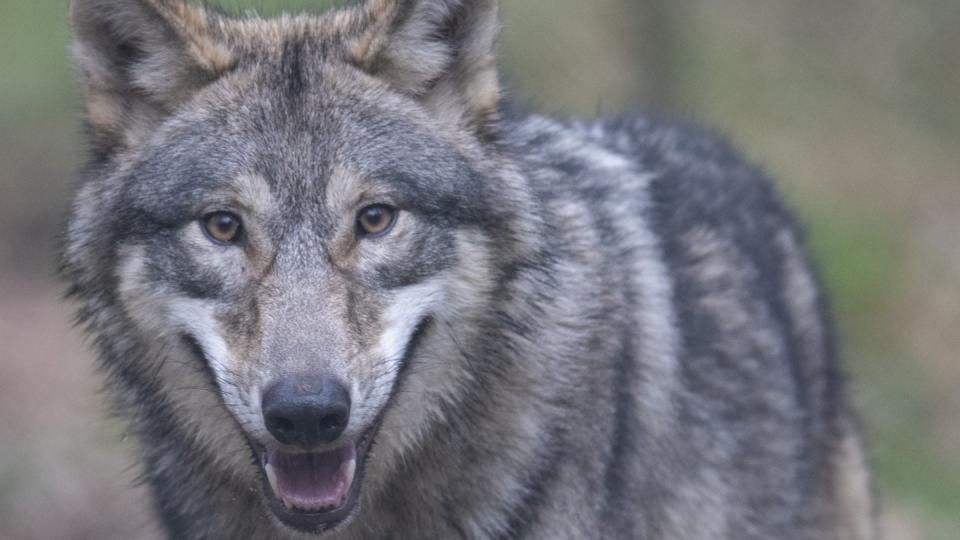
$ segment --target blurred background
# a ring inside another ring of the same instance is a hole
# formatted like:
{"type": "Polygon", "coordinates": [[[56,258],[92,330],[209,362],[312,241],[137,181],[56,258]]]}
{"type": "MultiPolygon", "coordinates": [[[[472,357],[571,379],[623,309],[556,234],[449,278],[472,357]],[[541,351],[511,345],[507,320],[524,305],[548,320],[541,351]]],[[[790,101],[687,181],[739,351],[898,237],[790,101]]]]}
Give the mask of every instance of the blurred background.
{"type": "MultiPolygon", "coordinates": [[[[611,115],[631,108],[681,116],[718,128],[773,174],[809,229],[813,249],[832,292],[854,391],[867,427],[887,540],[960,539],[960,136],[960,3],[956,0],[722,0],[504,0],[503,58],[511,96],[538,111],[561,115],[611,115]]],[[[67,54],[67,1],[0,1],[0,263],[0,539],[156,538],[143,488],[132,487],[135,475],[121,424],[106,417],[89,346],[70,325],[71,308],[58,299],[62,286],[54,280],[54,247],[75,169],[85,156],[79,129],[82,103],[67,54]]],[[[227,10],[273,13],[282,10],[317,9],[330,1],[221,0],[227,10]]]]}

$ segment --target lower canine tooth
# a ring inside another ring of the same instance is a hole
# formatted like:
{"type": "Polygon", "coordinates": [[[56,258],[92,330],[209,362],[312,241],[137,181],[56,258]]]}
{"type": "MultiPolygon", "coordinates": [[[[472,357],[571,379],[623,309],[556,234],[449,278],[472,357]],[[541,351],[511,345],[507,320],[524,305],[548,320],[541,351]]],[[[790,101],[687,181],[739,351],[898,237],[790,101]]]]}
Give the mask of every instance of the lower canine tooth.
{"type": "Polygon", "coordinates": [[[346,489],[349,491],[353,481],[356,469],[356,459],[352,458],[348,463],[347,467],[346,484],[346,489]]]}
{"type": "Polygon", "coordinates": [[[275,495],[279,495],[277,484],[277,480],[276,473],[273,466],[274,465],[267,463],[264,468],[269,483],[272,490],[275,495]]]}

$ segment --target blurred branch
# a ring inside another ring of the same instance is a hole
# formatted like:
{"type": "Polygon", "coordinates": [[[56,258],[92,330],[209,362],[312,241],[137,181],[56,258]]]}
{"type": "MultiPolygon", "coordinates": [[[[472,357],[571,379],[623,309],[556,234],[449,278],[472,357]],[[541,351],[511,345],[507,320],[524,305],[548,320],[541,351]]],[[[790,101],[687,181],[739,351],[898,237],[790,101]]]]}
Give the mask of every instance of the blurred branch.
{"type": "Polygon", "coordinates": [[[623,3],[627,25],[625,35],[629,54],[636,59],[636,94],[641,103],[654,108],[669,109],[674,103],[675,78],[673,70],[677,40],[679,8],[668,0],[634,0],[623,3]]]}

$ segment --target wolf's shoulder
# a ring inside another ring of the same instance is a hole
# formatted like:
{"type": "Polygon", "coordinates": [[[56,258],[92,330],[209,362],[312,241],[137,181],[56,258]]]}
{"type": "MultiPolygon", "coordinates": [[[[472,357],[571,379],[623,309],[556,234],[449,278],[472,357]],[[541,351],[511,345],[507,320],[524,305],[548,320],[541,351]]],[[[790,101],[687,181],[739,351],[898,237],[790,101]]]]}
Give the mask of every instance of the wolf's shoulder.
{"type": "Polygon", "coordinates": [[[774,180],[759,166],[752,162],[736,149],[727,137],[704,126],[683,121],[659,119],[636,115],[628,115],[617,118],[592,122],[573,121],[570,128],[586,133],[599,143],[634,160],[638,167],[653,177],[649,193],[655,204],[669,208],[672,219],[687,223],[704,223],[716,225],[731,220],[752,230],[776,222],[782,226],[795,227],[791,214],[777,190],[774,180]]]}
{"type": "Polygon", "coordinates": [[[638,177],[654,209],[664,210],[662,227],[676,231],[699,225],[714,227],[724,225],[740,229],[740,235],[763,234],[763,227],[771,225],[796,229],[794,220],[779,194],[773,181],[762,169],[745,158],[725,136],[703,126],[680,120],[659,118],[638,114],[629,114],[618,117],[592,120],[578,119],[559,121],[537,116],[527,116],[513,120],[505,142],[511,146],[510,151],[528,166],[532,177],[548,175],[549,190],[571,189],[583,193],[585,185],[604,189],[591,189],[613,198],[629,196],[638,177]]]}

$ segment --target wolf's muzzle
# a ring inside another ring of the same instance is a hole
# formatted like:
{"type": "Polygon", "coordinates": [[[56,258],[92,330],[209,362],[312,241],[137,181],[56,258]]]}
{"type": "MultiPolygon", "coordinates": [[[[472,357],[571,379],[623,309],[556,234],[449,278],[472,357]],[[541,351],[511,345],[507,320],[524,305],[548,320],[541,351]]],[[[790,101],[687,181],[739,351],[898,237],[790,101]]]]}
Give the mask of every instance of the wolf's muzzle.
{"type": "Polygon", "coordinates": [[[294,445],[306,449],[336,441],[344,431],[349,421],[351,403],[348,391],[340,381],[330,376],[292,376],[273,383],[263,394],[262,407],[266,427],[276,440],[285,445],[294,445]]]}
{"type": "Polygon", "coordinates": [[[333,527],[347,519],[354,510],[358,497],[358,478],[362,472],[363,460],[370,443],[369,431],[355,437],[343,437],[350,419],[351,401],[349,392],[340,380],[328,375],[292,375],[271,383],[264,392],[261,404],[266,427],[276,441],[259,447],[259,456],[264,476],[264,492],[268,506],[282,523],[304,532],[317,533],[333,527]]]}

